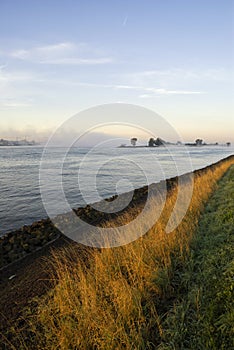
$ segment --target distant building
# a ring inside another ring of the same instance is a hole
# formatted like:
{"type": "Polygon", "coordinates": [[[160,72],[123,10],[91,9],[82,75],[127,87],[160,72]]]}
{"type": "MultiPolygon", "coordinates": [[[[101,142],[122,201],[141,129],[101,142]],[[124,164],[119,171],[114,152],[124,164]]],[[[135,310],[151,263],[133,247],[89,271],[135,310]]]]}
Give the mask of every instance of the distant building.
{"type": "Polygon", "coordinates": [[[29,141],[25,140],[27,139],[21,140],[10,140],[0,139],[0,146],[33,146],[38,144],[34,141],[35,140],[29,141]]]}
{"type": "Polygon", "coordinates": [[[8,141],[3,139],[0,139],[0,146],[8,146],[8,141]]]}

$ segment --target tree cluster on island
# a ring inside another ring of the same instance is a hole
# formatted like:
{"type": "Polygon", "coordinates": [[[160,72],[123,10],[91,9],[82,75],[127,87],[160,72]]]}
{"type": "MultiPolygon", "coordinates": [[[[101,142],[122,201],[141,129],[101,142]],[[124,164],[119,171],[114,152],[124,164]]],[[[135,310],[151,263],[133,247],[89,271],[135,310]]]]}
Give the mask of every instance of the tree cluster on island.
{"type": "MultiPolygon", "coordinates": [[[[183,144],[181,141],[177,141],[176,143],[169,142],[164,140],[159,137],[155,138],[151,137],[148,141],[148,144],[146,145],[142,145],[138,146],[136,145],[138,140],[136,137],[132,137],[130,140],[131,146],[127,146],[126,144],[122,144],[118,147],[139,147],[158,147],[168,145],[174,145],[181,146],[179,145],[192,146],[197,146],[195,147],[204,146],[218,146],[219,144],[218,142],[212,143],[207,143],[202,140],[203,139],[198,138],[192,143],[187,143],[183,144]]],[[[223,146],[231,146],[231,142],[227,142],[224,144],[220,144],[223,146]]]]}
{"type": "MultiPolygon", "coordinates": [[[[196,139],[194,143],[185,143],[186,146],[218,146],[219,144],[218,142],[212,143],[207,143],[202,140],[203,139],[197,138],[199,139],[196,139]]],[[[231,142],[226,142],[226,144],[222,144],[227,146],[229,146],[227,147],[231,146],[231,142]]]]}
{"type": "MultiPolygon", "coordinates": [[[[149,139],[148,144],[144,146],[136,146],[136,144],[138,140],[136,137],[132,137],[130,140],[131,146],[134,147],[153,147],[164,146],[166,144],[172,144],[172,143],[165,141],[159,137],[158,137],[154,139],[153,137],[149,139]]],[[[118,147],[130,147],[125,144],[120,144],[122,145],[118,147]]]]}
{"type": "Polygon", "coordinates": [[[150,138],[148,142],[148,147],[154,147],[163,146],[168,143],[162,139],[158,137],[159,138],[153,139],[155,138],[150,138]]]}

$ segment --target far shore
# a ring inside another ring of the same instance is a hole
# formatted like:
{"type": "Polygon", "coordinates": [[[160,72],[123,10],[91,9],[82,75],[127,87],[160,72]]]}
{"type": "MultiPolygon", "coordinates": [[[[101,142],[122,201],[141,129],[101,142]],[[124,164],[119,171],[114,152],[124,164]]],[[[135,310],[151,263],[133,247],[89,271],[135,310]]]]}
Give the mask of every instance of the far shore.
{"type": "Polygon", "coordinates": [[[209,144],[203,143],[205,144],[198,145],[195,143],[176,144],[170,143],[166,143],[162,145],[156,145],[152,146],[146,145],[134,145],[136,146],[130,145],[121,145],[116,147],[119,148],[129,148],[133,149],[138,148],[151,148],[149,149],[156,148],[160,148],[168,146],[176,146],[181,147],[179,146],[197,147],[206,147],[210,146],[215,147],[230,147],[231,144],[215,144],[211,143],[209,144]]]}

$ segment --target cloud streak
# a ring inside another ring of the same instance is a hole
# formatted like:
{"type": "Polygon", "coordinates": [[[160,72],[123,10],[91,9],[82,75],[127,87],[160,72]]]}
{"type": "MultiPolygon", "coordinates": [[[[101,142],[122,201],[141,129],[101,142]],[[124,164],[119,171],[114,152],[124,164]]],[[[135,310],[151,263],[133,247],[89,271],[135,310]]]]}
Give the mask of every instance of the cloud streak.
{"type": "Polygon", "coordinates": [[[124,18],[123,23],[122,21],[122,25],[124,28],[127,24],[128,20],[128,16],[127,14],[124,18]]]}
{"type": "Polygon", "coordinates": [[[33,62],[33,63],[53,65],[94,65],[105,64],[113,62],[113,58],[99,55],[86,44],[76,44],[69,42],[64,42],[50,45],[40,46],[28,49],[21,49],[15,50],[9,53],[9,57],[16,59],[33,62]]]}
{"type": "Polygon", "coordinates": [[[31,81],[35,81],[36,77],[34,76],[36,75],[26,71],[16,71],[6,72],[0,69],[0,84],[6,84],[12,82],[18,82],[31,81]]]}
{"type": "Polygon", "coordinates": [[[0,108],[24,108],[31,107],[32,105],[32,104],[20,102],[3,102],[5,103],[0,103],[0,108]]]}
{"type": "MultiPolygon", "coordinates": [[[[77,83],[77,85],[86,87],[107,88],[122,90],[131,90],[154,94],[157,95],[192,95],[203,94],[205,93],[201,91],[181,90],[172,90],[161,88],[148,87],[133,85],[129,85],[109,84],[102,84],[82,83],[77,83]]],[[[154,97],[147,94],[142,94],[144,95],[139,95],[142,97],[154,97]]]]}
{"type": "Polygon", "coordinates": [[[208,80],[213,81],[227,81],[232,79],[230,75],[230,71],[222,67],[218,68],[208,69],[199,70],[175,68],[163,70],[147,70],[139,72],[131,73],[125,75],[124,78],[129,79],[134,82],[142,82],[156,80],[161,83],[166,83],[186,81],[186,82],[191,81],[204,81],[208,80]]]}

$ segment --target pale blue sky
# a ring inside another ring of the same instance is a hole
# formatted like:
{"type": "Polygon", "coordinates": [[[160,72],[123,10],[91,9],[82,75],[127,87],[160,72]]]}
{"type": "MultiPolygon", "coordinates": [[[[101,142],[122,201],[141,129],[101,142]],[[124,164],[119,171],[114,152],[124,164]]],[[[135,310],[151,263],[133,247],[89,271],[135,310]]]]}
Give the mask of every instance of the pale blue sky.
{"type": "MultiPolygon", "coordinates": [[[[234,141],[233,100],[233,0],[196,0],[198,1],[178,0],[115,1],[45,0],[0,0],[0,136],[15,137],[21,133],[40,138],[74,114],[87,108],[104,103],[121,102],[135,104],[147,107],[162,115],[188,142],[199,136],[208,141],[234,141]]],[[[81,127],[85,129],[85,119],[81,127]]]]}

